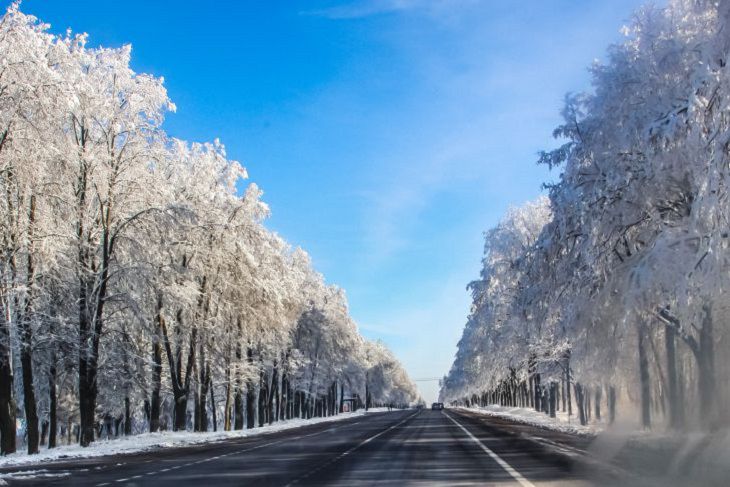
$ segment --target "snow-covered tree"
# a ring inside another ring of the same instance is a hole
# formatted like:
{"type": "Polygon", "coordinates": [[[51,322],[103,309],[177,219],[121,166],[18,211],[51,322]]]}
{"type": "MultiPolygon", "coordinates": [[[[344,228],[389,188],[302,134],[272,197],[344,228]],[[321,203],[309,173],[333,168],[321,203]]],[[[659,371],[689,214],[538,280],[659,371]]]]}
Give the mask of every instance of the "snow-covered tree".
{"type": "Polygon", "coordinates": [[[509,268],[509,277],[523,283],[516,296],[503,293],[478,301],[442,393],[450,400],[462,400],[474,391],[489,391],[504,378],[507,358],[527,357],[527,375],[541,373],[563,384],[562,400],[571,408],[571,391],[575,391],[579,417],[584,421],[605,400],[612,421],[617,400],[639,406],[641,424],[647,428],[661,414],[669,427],[699,424],[707,427],[730,420],[721,405],[730,402],[730,391],[717,375],[728,371],[727,353],[718,353],[718,347],[727,347],[728,233],[728,77],[726,65],[730,50],[730,11],[726,2],[674,0],[665,8],[646,7],[637,12],[623,42],[609,48],[607,62],[593,65],[593,91],[565,98],[564,122],[554,133],[564,144],[541,155],[540,162],[562,170],[558,181],[548,186],[551,216],[532,246],[521,252],[528,265],[509,268]],[[505,300],[518,305],[506,332],[484,339],[477,328],[498,329],[506,321],[500,311],[505,300]],[[475,374],[485,356],[498,356],[503,362],[485,378],[475,374]],[[512,335],[529,348],[520,350],[506,337],[512,335]]]}
{"type": "Polygon", "coordinates": [[[0,451],[5,454],[16,450],[16,411],[22,411],[29,454],[37,452],[41,441],[54,448],[60,440],[88,445],[98,437],[166,429],[241,429],[296,416],[331,415],[341,411],[345,396],[364,397],[368,371],[379,366],[380,401],[407,403],[416,399],[415,388],[393,355],[375,364],[366,359],[368,346],[351,318],[343,290],[325,283],[303,250],[294,248],[264,225],[269,211],[256,184],[245,184],[246,170],[228,157],[221,142],[191,143],[168,137],[162,126],[165,113],[175,109],[161,80],[130,68],[131,46],[112,49],[88,46],[86,35],[52,35],[47,25],[21,12],[14,2],[0,21],[0,334],[0,451]]]}

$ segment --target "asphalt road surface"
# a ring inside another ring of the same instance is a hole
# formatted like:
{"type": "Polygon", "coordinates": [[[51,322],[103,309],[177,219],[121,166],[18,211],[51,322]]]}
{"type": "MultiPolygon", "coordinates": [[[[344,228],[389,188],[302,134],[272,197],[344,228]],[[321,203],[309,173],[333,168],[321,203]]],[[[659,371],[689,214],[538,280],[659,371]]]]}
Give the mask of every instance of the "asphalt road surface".
{"type": "Polygon", "coordinates": [[[138,454],[77,460],[34,467],[0,469],[0,475],[15,471],[13,476],[4,478],[9,485],[129,486],[142,485],[167,486],[357,486],[364,485],[387,486],[419,485],[469,486],[473,485],[528,486],[640,485],[635,479],[627,479],[622,473],[588,459],[582,453],[591,440],[447,409],[443,411],[417,410],[377,413],[332,423],[323,423],[281,432],[199,446],[160,450],[138,454]]]}

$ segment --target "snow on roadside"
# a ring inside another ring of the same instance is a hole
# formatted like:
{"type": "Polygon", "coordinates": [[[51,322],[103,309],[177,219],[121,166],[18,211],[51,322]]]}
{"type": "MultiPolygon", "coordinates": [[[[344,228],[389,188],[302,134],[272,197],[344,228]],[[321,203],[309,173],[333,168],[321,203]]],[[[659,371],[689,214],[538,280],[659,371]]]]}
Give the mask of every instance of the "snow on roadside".
{"type": "MultiPolygon", "coordinates": [[[[40,453],[35,455],[27,455],[24,451],[0,457],[0,468],[36,464],[80,458],[89,458],[110,455],[133,453],[164,448],[189,446],[215,442],[230,439],[244,438],[286,430],[321,423],[332,422],[359,417],[372,413],[388,411],[388,408],[372,408],[367,413],[363,410],[323,418],[297,419],[282,421],[259,428],[248,430],[209,432],[204,433],[187,431],[181,432],[167,432],[148,433],[108,440],[98,440],[90,446],[85,448],[78,445],[63,445],[53,449],[42,449],[40,453]]],[[[0,473],[0,485],[2,485],[4,475],[0,473]]]]}
{"type": "Polygon", "coordinates": [[[46,469],[40,469],[38,470],[28,470],[19,472],[15,472],[7,474],[0,474],[0,486],[8,485],[7,480],[14,480],[23,481],[36,480],[40,479],[45,480],[55,479],[70,476],[70,472],[52,472],[46,469]]]}
{"type": "Polygon", "coordinates": [[[528,408],[512,407],[496,405],[490,405],[485,407],[469,407],[471,408],[459,407],[455,408],[484,415],[497,417],[513,421],[518,423],[530,425],[561,432],[580,435],[594,435],[603,429],[602,423],[591,423],[585,426],[581,426],[578,419],[575,415],[569,417],[567,413],[559,412],[556,413],[556,418],[551,418],[547,414],[528,408]]]}
{"type": "MultiPolygon", "coordinates": [[[[455,408],[463,410],[565,433],[581,435],[593,435],[602,432],[585,452],[602,462],[613,462],[625,470],[657,481],[646,485],[730,485],[727,481],[730,475],[730,429],[718,429],[711,432],[691,431],[674,432],[637,430],[630,422],[617,423],[612,429],[605,429],[605,423],[591,423],[582,427],[575,416],[568,418],[567,414],[558,412],[557,419],[531,409],[507,407],[492,405],[487,407],[465,408],[455,408]]],[[[551,442],[555,446],[566,449],[566,445],[551,442]]],[[[536,437],[540,441],[551,441],[536,437]]]]}

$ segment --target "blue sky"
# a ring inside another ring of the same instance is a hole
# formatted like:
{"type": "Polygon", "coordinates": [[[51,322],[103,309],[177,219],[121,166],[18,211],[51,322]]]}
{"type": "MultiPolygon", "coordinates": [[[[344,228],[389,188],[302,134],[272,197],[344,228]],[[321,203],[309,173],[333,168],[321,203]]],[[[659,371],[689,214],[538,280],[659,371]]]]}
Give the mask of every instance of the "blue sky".
{"type": "MultiPolygon", "coordinates": [[[[564,93],[588,88],[587,65],[604,55],[608,44],[620,39],[619,29],[642,2],[635,0],[528,0],[520,2],[487,0],[236,1],[203,2],[179,1],[24,0],[22,8],[49,23],[57,33],[68,28],[89,33],[91,45],[132,44],[134,69],[162,76],[178,111],[165,122],[169,134],[190,140],[222,139],[230,157],[245,164],[252,180],[261,186],[273,213],[268,225],[294,244],[305,248],[328,281],[346,288],[352,313],[366,337],[383,339],[401,359],[414,379],[440,377],[448,371],[470,305],[465,285],[478,276],[482,247],[482,232],[497,222],[507,208],[539,196],[541,183],[555,176],[535,164],[537,150],[555,146],[550,134],[557,124],[564,93]]],[[[437,382],[418,382],[426,401],[436,399],[437,382]]]]}

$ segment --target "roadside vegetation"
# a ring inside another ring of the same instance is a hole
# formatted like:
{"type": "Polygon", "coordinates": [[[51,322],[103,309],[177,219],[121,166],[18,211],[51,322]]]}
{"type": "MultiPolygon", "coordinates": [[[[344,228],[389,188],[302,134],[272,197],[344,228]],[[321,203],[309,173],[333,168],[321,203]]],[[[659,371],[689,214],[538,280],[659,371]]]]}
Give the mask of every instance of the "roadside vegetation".
{"type": "Polygon", "coordinates": [[[469,284],[474,302],[451,370],[442,382],[441,399],[453,404],[531,407],[555,417],[557,409],[571,414],[584,424],[594,417],[609,424],[623,416],[646,428],[715,430],[730,423],[730,308],[730,164],[730,6],[728,2],[673,0],[664,8],[648,6],[637,12],[624,32],[626,40],[609,48],[605,61],[592,65],[592,91],[567,96],[563,112],[564,123],[553,131],[560,147],[541,154],[538,162],[559,171],[556,181],[546,185],[547,196],[510,210],[496,227],[486,232],[483,264],[479,279],[469,284]]]}
{"type": "Polygon", "coordinates": [[[330,416],[352,408],[409,403],[417,398],[416,390],[400,363],[383,344],[363,339],[349,314],[345,293],[314,270],[306,251],[291,246],[264,225],[269,211],[256,184],[245,184],[246,169],[228,158],[221,142],[192,143],[170,137],[163,128],[164,115],[175,109],[160,78],[132,71],[130,45],[119,48],[90,47],[86,34],[53,35],[40,20],[21,12],[15,2],[0,20],[0,453],[13,453],[22,442],[29,453],[38,453],[41,443],[51,448],[62,443],[91,444],[96,438],[163,430],[243,430],[286,419],[330,416]]]}

